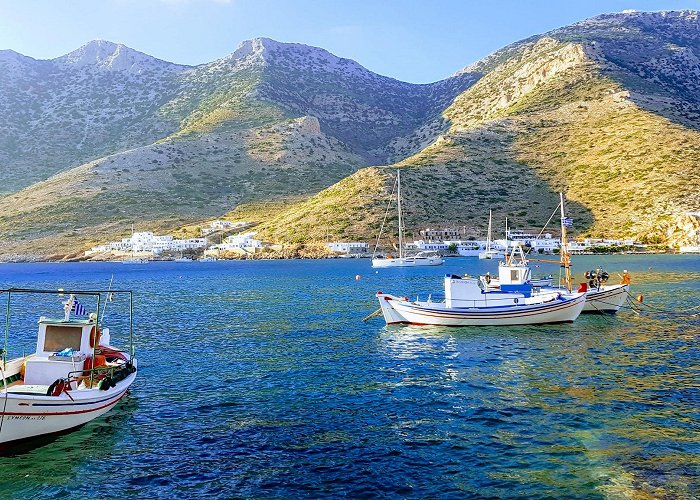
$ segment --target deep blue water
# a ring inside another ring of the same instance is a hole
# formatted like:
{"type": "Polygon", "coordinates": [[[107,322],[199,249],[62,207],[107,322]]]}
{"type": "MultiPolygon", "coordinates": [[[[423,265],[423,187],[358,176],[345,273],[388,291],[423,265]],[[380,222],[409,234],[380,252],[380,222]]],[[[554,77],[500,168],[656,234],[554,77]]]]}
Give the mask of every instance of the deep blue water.
{"type": "MultiPolygon", "coordinates": [[[[585,316],[573,324],[511,328],[386,327],[380,317],[363,324],[362,318],[376,309],[376,290],[413,296],[442,291],[442,274],[494,271],[496,264],[470,259],[450,259],[442,268],[371,270],[367,260],[153,263],[142,267],[107,263],[0,265],[0,287],[106,287],[113,274],[115,287],[135,290],[137,354],[141,371],[129,397],[112,412],[76,431],[14,457],[0,457],[0,497],[54,496],[271,497],[284,498],[334,496],[436,497],[627,498],[634,495],[690,499],[700,494],[700,319],[691,315],[700,304],[700,258],[691,256],[607,256],[575,258],[577,274],[603,264],[613,275],[626,267],[633,276],[633,295],[644,293],[647,313],[623,310],[615,317],[585,316]],[[674,315],[651,308],[685,312],[674,315]]],[[[59,297],[16,300],[12,324],[14,354],[33,349],[37,316],[62,314],[59,297]]],[[[123,345],[119,318],[127,309],[119,300],[108,307],[106,323],[111,323],[113,343],[123,345]]],[[[534,274],[559,271],[545,265],[534,274]]]]}

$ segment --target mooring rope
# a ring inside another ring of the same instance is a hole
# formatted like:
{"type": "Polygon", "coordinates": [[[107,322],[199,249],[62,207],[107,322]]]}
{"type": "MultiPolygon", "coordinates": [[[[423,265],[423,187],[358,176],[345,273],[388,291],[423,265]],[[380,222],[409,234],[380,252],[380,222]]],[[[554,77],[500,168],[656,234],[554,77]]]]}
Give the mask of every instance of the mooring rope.
{"type": "Polygon", "coordinates": [[[700,316],[700,312],[692,314],[687,313],[691,311],[695,311],[700,309],[700,305],[681,311],[664,308],[647,304],[643,302],[635,301],[636,300],[628,291],[626,299],[633,310],[639,313],[644,312],[642,308],[644,307],[651,311],[683,317],[696,317],[700,316]]]}

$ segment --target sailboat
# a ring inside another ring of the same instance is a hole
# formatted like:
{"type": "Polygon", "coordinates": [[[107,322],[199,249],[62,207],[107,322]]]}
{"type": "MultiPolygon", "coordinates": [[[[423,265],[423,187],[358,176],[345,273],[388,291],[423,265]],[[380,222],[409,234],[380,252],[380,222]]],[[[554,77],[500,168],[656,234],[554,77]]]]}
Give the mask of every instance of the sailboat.
{"type": "MultiPolygon", "coordinates": [[[[404,229],[402,212],[401,185],[400,170],[397,170],[397,178],[396,182],[397,190],[397,199],[398,221],[399,226],[398,233],[398,257],[378,257],[376,254],[384,223],[382,224],[372,258],[372,268],[402,267],[434,266],[443,264],[444,260],[435,252],[420,252],[413,256],[404,256],[404,229]]],[[[389,206],[392,203],[390,199],[389,206]]]]}
{"type": "Polygon", "coordinates": [[[489,220],[487,237],[486,248],[485,252],[480,252],[478,256],[480,260],[489,259],[499,258],[504,256],[504,254],[496,250],[491,248],[492,242],[492,236],[491,238],[492,231],[492,211],[490,208],[489,213],[489,220]]]}

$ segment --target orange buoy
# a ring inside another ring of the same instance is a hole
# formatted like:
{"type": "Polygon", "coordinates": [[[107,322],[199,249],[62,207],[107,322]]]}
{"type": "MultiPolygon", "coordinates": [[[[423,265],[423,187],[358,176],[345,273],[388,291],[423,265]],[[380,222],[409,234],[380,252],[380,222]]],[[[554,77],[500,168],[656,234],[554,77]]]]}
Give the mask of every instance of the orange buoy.
{"type": "Polygon", "coordinates": [[[641,294],[639,294],[637,298],[637,301],[641,303],[642,301],[643,303],[644,298],[645,297],[641,294]]]}

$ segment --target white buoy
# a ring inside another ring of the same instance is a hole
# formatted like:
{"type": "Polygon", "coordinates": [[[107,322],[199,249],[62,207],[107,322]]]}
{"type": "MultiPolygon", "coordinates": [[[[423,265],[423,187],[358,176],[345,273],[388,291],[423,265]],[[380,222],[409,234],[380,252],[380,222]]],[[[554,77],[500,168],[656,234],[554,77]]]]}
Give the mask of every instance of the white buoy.
{"type": "Polygon", "coordinates": [[[355,276],[355,280],[357,281],[361,280],[361,274],[360,276],[359,274],[355,276]]]}

